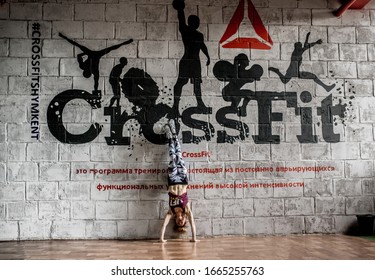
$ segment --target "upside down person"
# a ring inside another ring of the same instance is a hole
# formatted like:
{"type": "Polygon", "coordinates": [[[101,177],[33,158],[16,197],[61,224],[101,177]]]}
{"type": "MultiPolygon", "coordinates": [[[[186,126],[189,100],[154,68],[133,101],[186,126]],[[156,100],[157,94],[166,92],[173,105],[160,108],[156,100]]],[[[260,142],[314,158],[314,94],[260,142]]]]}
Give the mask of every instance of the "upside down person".
{"type": "Polygon", "coordinates": [[[178,231],[184,231],[186,224],[186,218],[188,218],[191,228],[192,237],[191,241],[196,243],[196,228],[192,212],[188,203],[187,186],[188,186],[187,171],[185,164],[182,158],[181,147],[176,133],[174,121],[170,120],[166,127],[166,133],[169,140],[169,154],[170,160],[168,168],[168,181],[169,209],[164,221],[161,231],[160,240],[162,243],[167,241],[164,239],[165,229],[173,215],[178,231]]]}
{"type": "Polygon", "coordinates": [[[79,66],[83,71],[83,76],[86,78],[94,77],[94,91],[98,91],[99,81],[99,63],[101,58],[105,55],[112,51],[117,49],[124,45],[132,43],[133,39],[128,40],[124,42],[96,51],[88,48],[67,37],[61,33],[58,35],[63,38],[73,45],[79,48],[83,52],[77,55],[77,59],[79,66]]]}

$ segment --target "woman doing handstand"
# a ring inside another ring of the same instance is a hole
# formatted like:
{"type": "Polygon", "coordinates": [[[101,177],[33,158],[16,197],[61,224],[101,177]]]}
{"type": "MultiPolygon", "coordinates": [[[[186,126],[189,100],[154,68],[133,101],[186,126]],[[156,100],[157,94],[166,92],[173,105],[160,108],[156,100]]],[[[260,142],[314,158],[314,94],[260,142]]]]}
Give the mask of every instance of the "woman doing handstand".
{"type": "Polygon", "coordinates": [[[192,212],[189,206],[188,201],[187,188],[188,184],[187,171],[185,164],[182,158],[181,148],[175,128],[174,120],[170,120],[165,128],[167,137],[169,140],[169,154],[170,160],[168,168],[168,185],[169,205],[169,209],[164,221],[161,232],[160,241],[165,242],[164,236],[166,227],[173,215],[175,218],[175,222],[179,229],[183,229],[186,224],[186,215],[191,227],[192,237],[191,241],[196,243],[196,229],[192,212]]]}

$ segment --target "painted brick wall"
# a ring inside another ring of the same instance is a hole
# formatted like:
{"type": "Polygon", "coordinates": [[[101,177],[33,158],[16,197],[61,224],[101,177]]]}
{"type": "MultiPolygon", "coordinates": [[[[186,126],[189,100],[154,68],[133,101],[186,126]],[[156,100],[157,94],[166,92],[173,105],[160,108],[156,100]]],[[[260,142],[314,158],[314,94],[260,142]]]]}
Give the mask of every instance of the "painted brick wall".
{"type": "MultiPolygon", "coordinates": [[[[210,66],[206,66],[206,58],[201,52],[203,102],[213,110],[210,114],[192,114],[192,123],[200,121],[212,125],[211,138],[201,139],[196,143],[182,142],[192,187],[189,192],[199,236],[318,233],[345,233],[355,224],[357,214],[375,213],[374,157],[375,153],[374,132],[375,4],[370,2],[364,10],[349,10],[339,19],[331,13],[340,5],[334,0],[252,0],[273,42],[270,50],[223,48],[219,42],[238,4],[239,0],[186,0],[185,15],[196,14],[200,19],[199,31],[203,33],[211,60],[210,66]],[[239,140],[240,130],[226,127],[217,120],[219,110],[232,104],[222,98],[224,83],[215,76],[213,68],[220,61],[232,62],[239,53],[247,54],[251,66],[258,63],[264,71],[260,80],[244,85],[253,92],[295,93],[297,103],[290,107],[284,99],[272,101],[272,117],[264,124],[259,118],[259,103],[251,99],[247,107],[247,115],[240,117],[233,112],[226,117],[249,127],[249,133],[239,140]],[[304,52],[301,70],[315,74],[316,80],[293,77],[285,85],[271,67],[276,67],[284,74],[290,64],[295,42],[304,42],[309,31],[310,42],[323,41],[304,52]],[[272,134],[280,137],[280,143],[257,144],[254,137],[264,125],[271,126],[272,134]],[[303,125],[318,137],[316,142],[303,144],[297,136],[302,135],[303,125]],[[225,131],[234,137],[231,142],[220,143],[219,136],[225,131]],[[317,84],[318,80],[336,86],[329,92],[317,84]],[[333,102],[327,106],[323,104],[330,96],[333,102]]],[[[130,119],[122,128],[123,136],[131,138],[128,145],[107,144],[111,134],[111,116],[105,113],[113,95],[108,75],[123,55],[129,61],[122,74],[133,67],[142,69],[150,75],[159,89],[158,104],[173,105],[173,88],[178,77],[179,61],[184,51],[178,27],[177,12],[171,5],[172,0],[84,0],[18,1],[14,0],[0,6],[0,240],[120,238],[128,239],[157,238],[168,205],[166,185],[167,145],[151,143],[140,131],[140,120],[130,119]],[[76,60],[80,50],[60,37],[59,32],[92,49],[98,50],[132,38],[134,42],[109,53],[101,59],[99,85],[102,95],[100,108],[95,109],[82,99],[75,99],[69,102],[61,113],[65,129],[73,134],[82,134],[95,122],[103,129],[92,141],[80,144],[65,143],[53,135],[48,125],[47,113],[55,97],[65,90],[76,89],[92,93],[94,80],[84,78],[76,60]],[[40,25],[40,33],[34,33],[35,23],[40,25]],[[32,95],[32,87],[38,88],[38,96],[32,95]]],[[[191,82],[184,86],[179,109],[180,114],[196,105],[191,82]]],[[[183,135],[206,136],[199,127],[192,127],[180,119],[180,139],[183,135]]],[[[120,113],[137,114],[131,102],[122,94],[120,113]]],[[[239,31],[249,36],[255,35],[250,22],[246,20],[239,31]]],[[[166,118],[161,118],[152,128],[158,134],[166,118]]],[[[166,237],[177,236],[170,225],[166,237]]]]}

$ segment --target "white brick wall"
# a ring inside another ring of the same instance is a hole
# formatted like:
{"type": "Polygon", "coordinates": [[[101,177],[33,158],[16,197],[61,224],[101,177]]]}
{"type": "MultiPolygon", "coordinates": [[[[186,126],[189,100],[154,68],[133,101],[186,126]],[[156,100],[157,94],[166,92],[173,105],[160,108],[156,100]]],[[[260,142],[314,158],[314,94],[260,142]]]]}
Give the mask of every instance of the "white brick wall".
{"type": "MultiPolygon", "coordinates": [[[[274,43],[270,50],[221,48],[219,42],[238,4],[237,0],[215,1],[186,1],[186,15],[195,14],[200,17],[200,27],[211,58],[211,65],[205,66],[206,57],[201,53],[203,102],[212,108],[212,115],[194,114],[193,118],[213,124],[213,139],[196,144],[183,143],[183,151],[191,155],[207,152],[206,156],[185,158],[191,171],[189,178],[193,185],[214,187],[189,190],[189,194],[199,236],[234,235],[266,235],[312,233],[345,233],[359,214],[375,214],[374,158],[375,154],[374,106],[375,30],[375,4],[368,4],[364,10],[348,10],[340,19],[331,14],[339,5],[335,0],[252,0],[274,43]],[[257,91],[296,92],[298,106],[311,108],[313,134],[318,136],[318,143],[300,143],[296,135],[301,135],[301,117],[294,108],[287,108],[285,101],[273,101],[272,113],[282,113],[283,120],[272,120],[272,134],[280,136],[280,144],[256,144],[252,136],[259,134],[258,105],[254,100],[249,103],[246,116],[240,117],[233,113],[226,116],[249,126],[249,136],[233,143],[217,143],[218,131],[225,131],[230,135],[238,135],[239,131],[219,126],[216,114],[219,109],[231,105],[222,98],[223,82],[214,77],[213,68],[219,60],[232,61],[240,53],[244,53],[250,58],[250,65],[260,64],[264,72],[260,81],[247,84],[246,88],[257,91]],[[304,53],[301,70],[313,73],[325,83],[337,85],[328,93],[312,80],[294,78],[286,85],[267,67],[277,67],[284,74],[289,65],[295,42],[304,42],[309,31],[311,43],[321,38],[322,42],[304,53]],[[347,104],[345,116],[333,116],[333,133],[340,135],[339,143],[329,143],[323,138],[322,117],[318,109],[328,94],[332,94],[333,105],[347,104]],[[313,100],[304,104],[300,98],[302,91],[310,92],[313,100]],[[218,172],[204,172],[206,168],[218,172]]],[[[169,1],[152,0],[72,1],[13,1],[0,7],[0,240],[65,239],[92,239],[113,238],[130,239],[157,238],[167,207],[166,177],[164,171],[168,162],[166,145],[154,145],[139,133],[140,126],[136,120],[130,120],[123,127],[123,137],[130,137],[131,145],[108,145],[105,138],[111,136],[111,116],[103,114],[112,96],[112,89],[108,79],[109,73],[123,55],[129,59],[123,73],[132,67],[141,68],[149,74],[160,89],[158,103],[173,106],[173,88],[179,73],[179,62],[184,50],[176,13],[169,1]],[[81,144],[69,144],[58,141],[49,130],[46,117],[49,104],[56,95],[71,88],[92,92],[93,80],[84,78],[75,57],[82,51],[59,37],[60,32],[92,50],[99,50],[132,38],[134,42],[111,52],[101,59],[99,86],[103,96],[101,108],[93,109],[84,100],[73,100],[66,105],[62,117],[65,128],[72,134],[84,133],[94,121],[102,124],[102,131],[92,142],[81,144]],[[40,140],[31,139],[31,95],[33,27],[34,22],[40,23],[40,55],[39,108],[40,140]],[[124,173],[108,174],[107,170],[128,170],[124,173]],[[107,190],[112,186],[126,188],[107,190]]],[[[184,86],[180,106],[180,113],[196,103],[191,82],[184,86]]],[[[121,94],[121,112],[133,113],[131,103],[121,94]]],[[[182,131],[201,136],[203,132],[180,123],[182,131]]],[[[167,231],[168,238],[176,236],[170,225],[167,231]]],[[[254,32],[245,29],[244,34],[254,32]]]]}

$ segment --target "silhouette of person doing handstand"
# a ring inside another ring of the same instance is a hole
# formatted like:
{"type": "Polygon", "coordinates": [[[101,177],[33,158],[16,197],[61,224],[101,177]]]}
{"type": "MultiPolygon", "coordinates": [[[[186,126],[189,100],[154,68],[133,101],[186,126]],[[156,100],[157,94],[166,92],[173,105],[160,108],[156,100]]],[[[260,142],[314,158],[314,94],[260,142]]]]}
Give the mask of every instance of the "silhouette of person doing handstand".
{"type": "Polygon", "coordinates": [[[296,42],[294,45],[294,49],[291,56],[291,62],[287,70],[285,75],[282,74],[279,69],[273,67],[269,67],[269,70],[274,72],[280,77],[281,81],[285,84],[289,82],[293,77],[305,79],[312,79],[321,86],[328,92],[336,86],[334,84],[329,86],[323,83],[315,74],[308,72],[304,71],[300,71],[300,67],[302,63],[302,56],[305,51],[317,44],[321,44],[322,40],[320,39],[313,43],[308,43],[310,32],[308,32],[303,46],[301,42],[296,42]]]}
{"type": "Polygon", "coordinates": [[[125,57],[121,57],[120,59],[120,63],[114,66],[112,70],[111,71],[109,78],[109,82],[111,85],[113,93],[114,96],[111,99],[109,107],[112,107],[116,100],[117,106],[118,108],[121,95],[121,85],[120,87],[121,78],[120,78],[123,68],[127,65],[128,61],[125,57]]]}
{"type": "Polygon", "coordinates": [[[77,55],[77,59],[80,67],[83,71],[83,76],[88,79],[92,74],[94,78],[94,92],[98,91],[99,69],[99,64],[101,57],[114,50],[124,45],[129,44],[134,41],[131,39],[124,42],[101,50],[95,51],[83,46],[76,42],[70,39],[61,33],[58,35],[63,38],[75,46],[81,49],[82,53],[77,55]],[[84,60],[84,55],[88,57],[84,60]]]}
{"type": "Polygon", "coordinates": [[[204,37],[202,33],[197,30],[200,24],[199,16],[193,15],[188,16],[188,23],[187,25],[184,11],[185,5],[184,0],[173,0],[173,7],[178,11],[179,29],[184,47],[184,53],[179,64],[179,74],[178,79],[174,87],[174,104],[173,109],[178,111],[178,108],[183,86],[188,83],[189,79],[193,85],[198,107],[205,111],[209,110],[202,101],[201,83],[202,81],[201,72],[201,64],[199,55],[201,50],[206,55],[207,59],[207,67],[210,63],[210,58],[207,47],[204,42],[204,37]]]}

